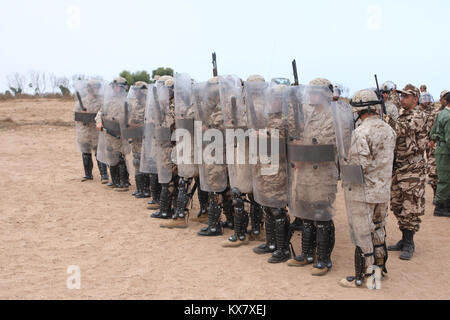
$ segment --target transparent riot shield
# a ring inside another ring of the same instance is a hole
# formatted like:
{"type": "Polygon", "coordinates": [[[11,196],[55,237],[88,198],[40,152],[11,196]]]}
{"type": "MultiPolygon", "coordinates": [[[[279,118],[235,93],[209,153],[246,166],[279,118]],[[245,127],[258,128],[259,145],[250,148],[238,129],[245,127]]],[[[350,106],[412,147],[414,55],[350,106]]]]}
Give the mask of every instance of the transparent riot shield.
{"type": "Polygon", "coordinates": [[[79,80],[74,83],[75,91],[75,101],[74,114],[76,134],[76,144],[80,152],[85,153],[90,153],[97,148],[99,132],[96,129],[95,118],[103,103],[103,82],[96,80],[79,80]]]}
{"type": "Polygon", "coordinates": [[[228,180],[228,175],[226,163],[226,156],[225,152],[222,108],[220,102],[219,85],[216,77],[207,82],[194,84],[193,89],[194,102],[196,106],[196,120],[202,122],[202,142],[195,148],[201,148],[202,161],[199,165],[199,170],[200,186],[201,190],[208,192],[222,192],[227,188],[228,180]]]}
{"type": "Polygon", "coordinates": [[[249,159],[249,138],[247,128],[246,109],[243,94],[243,85],[242,81],[239,77],[232,75],[226,76],[219,76],[219,81],[220,99],[222,106],[224,120],[226,149],[228,172],[231,188],[237,188],[242,193],[252,193],[253,188],[252,181],[252,170],[249,159]]]}
{"type": "Polygon", "coordinates": [[[291,94],[285,95],[285,103],[288,107],[288,127],[290,128],[287,146],[289,177],[289,207],[294,216],[304,219],[316,221],[330,221],[335,213],[334,205],[337,191],[338,171],[338,151],[336,129],[335,123],[340,120],[336,118],[336,112],[332,108],[332,93],[328,87],[314,86],[307,86],[290,88],[291,94]]]}
{"type": "Polygon", "coordinates": [[[174,78],[175,117],[176,137],[176,160],[179,176],[185,178],[191,178],[198,175],[198,168],[194,158],[194,134],[195,106],[193,102],[192,91],[192,81],[190,75],[185,73],[177,73],[174,78]]]}
{"type": "Polygon", "coordinates": [[[252,167],[252,181],[254,198],[260,205],[275,208],[284,208],[287,204],[287,192],[286,143],[286,115],[283,106],[283,92],[287,86],[275,84],[268,87],[266,83],[258,82],[246,82],[245,87],[245,99],[247,114],[247,120],[251,129],[250,134],[250,155],[251,161],[255,163],[252,167]]]}
{"type": "Polygon", "coordinates": [[[157,174],[156,152],[155,127],[156,121],[155,100],[153,94],[153,89],[154,85],[150,84],[148,89],[147,96],[145,113],[144,122],[144,131],[142,141],[142,145],[140,165],[140,172],[145,173],[153,174],[157,174]]]}
{"type": "Polygon", "coordinates": [[[97,159],[101,162],[112,166],[116,165],[124,154],[128,153],[129,148],[129,143],[123,140],[121,129],[124,125],[124,118],[125,112],[128,108],[126,99],[127,97],[126,86],[115,84],[110,84],[105,88],[104,101],[102,108],[102,130],[99,134],[99,139],[97,155],[97,159]]]}

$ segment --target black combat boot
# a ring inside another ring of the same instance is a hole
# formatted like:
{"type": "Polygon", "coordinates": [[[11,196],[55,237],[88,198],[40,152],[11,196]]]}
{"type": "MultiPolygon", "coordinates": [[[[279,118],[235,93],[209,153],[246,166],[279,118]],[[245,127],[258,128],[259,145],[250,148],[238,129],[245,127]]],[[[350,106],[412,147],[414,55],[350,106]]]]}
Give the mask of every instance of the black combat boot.
{"type": "Polygon", "coordinates": [[[128,178],[129,180],[128,170],[127,172],[126,164],[124,158],[121,158],[118,164],[119,169],[119,173],[120,181],[119,185],[116,189],[116,191],[123,192],[125,192],[129,190],[128,188],[130,184],[129,183],[128,178]]]}
{"type": "Polygon", "coordinates": [[[152,214],[151,215],[152,218],[166,219],[170,219],[172,218],[171,209],[171,201],[169,189],[169,184],[167,183],[165,184],[161,184],[161,191],[159,201],[160,206],[160,210],[159,211],[152,214]]]}
{"type": "Polygon", "coordinates": [[[277,217],[275,221],[275,227],[276,245],[277,249],[268,260],[269,263],[281,263],[289,260],[291,256],[289,247],[289,243],[287,239],[288,235],[288,230],[290,223],[289,217],[286,210],[282,209],[272,209],[272,212],[277,212],[278,211],[281,213],[275,213],[274,216],[277,217]]]}
{"type": "Polygon", "coordinates": [[[223,228],[227,228],[233,230],[234,228],[233,203],[232,205],[233,201],[231,194],[230,195],[231,192],[229,188],[226,188],[228,189],[223,192],[222,193],[222,204],[223,212],[226,218],[226,222],[222,222],[222,226],[223,228]]]}
{"type": "Polygon", "coordinates": [[[219,236],[223,234],[222,225],[220,221],[221,209],[219,202],[219,193],[209,193],[208,221],[208,226],[202,229],[198,234],[200,236],[219,236]]]}
{"type": "Polygon", "coordinates": [[[110,170],[111,182],[107,184],[107,186],[112,188],[116,188],[118,187],[120,183],[119,166],[118,164],[114,166],[110,166],[110,170]]]}
{"type": "Polygon", "coordinates": [[[250,221],[252,229],[249,232],[252,241],[253,240],[260,241],[264,241],[264,236],[261,232],[261,228],[263,223],[263,212],[262,208],[259,204],[254,201],[253,197],[254,196],[249,194],[248,196],[250,200],[250,221]]]}
{"type": "Polygon", "coordinates": [[[101,177],[101,183],[103,184],[107,184],[109,179],[108,173],[107,170],[107,165],[97,160],[97,163],[98,167],[101,177]]]}
{"type": "Polygon", "coordinates": [[[83,153],[82,156],[84,169],[85,175],[82,179],[82,182],[89,180],[93,180],[92,170],[93,168],[92,154],[90,153],[83,153]]]}
{"type": "Polygon", "coordinates": [[[149,179],[150,179],[148,174],[142,174],[141,173],[143,182],[142,187],[142,197],[139,198],[150,198],[150,194],[149,183],[150,185],[149,179]]]}
{"type": "Polygon", "coordinates": [[[266,238],[266,242],[263,244],[259,246],[254,248],[253,251],[257,254],[266,254],[273,253],[276,249],[275,223],[275,219],[272,215],[270,208],[264,207],[263,207],[265,214],[265,224],[266,238]]]}
{"type": "Polygon", "coordinates": [[[189,178],[186,182],[183,178],[179,178],[178,186],[178,190],[174,204],[174,211],[173,218],[171,221],[163,223],[160,226],[163,228],[167,228],[171,229],[176,228],[187,228],[187,223],[186,219],[188,210],[187,209],[188,204],[190,200],[188,193],[188,189],[190,185],[191,181],[189,178]]]}
{"type": "Polygon", "coordinates": [[[136,197],[142,195],[143,184],[142,175],[138,174],[136,176],[135,174],[135,178],[136,190],[131,194],[136,197]]]}
{"type": "Polygon", "coordinates": [[[316,250],[316,228],[313,221],[309,220],[303,220],[302,235],[301,234],[302,240],[301,245],[302,251],[301,255],[297,256],[293,259],[288,262],[288,266],[295,266],[293,267],[303,266],[314,263],[315,252],[316,250]]]}
{"type": "Polygon", "coordinates": [[[313,265],[312,276],[323,276],[332,268],[331,253],[334,246],[334,240],[331,238],[334,234],[332,221],[327,221],[325,222],[317,222],[317,235],[316,239],[317,247],[317,262],[313,265]]]}
{"type": "Polygon", "coordinates": [[[197,194],[200,207],[200,209],[197,215],[197,218],[199,222],[207,222],[205,221],[208,215],[208,207],[209,197],[208,192],[207,192],[200,190],[200,185],[198,181],[198,186],[197,194]]]}
{"type": "Polygon", "coordinates": [[[415,248],[415,245],[413,240],[414,234],[414,232],[409,230],[404,230],[404,240],[401,253],[400,255],[400,259],[405,260],[410,260],[413,256],[415,248]]]}
{"type": "Polygon", "coordinates": [[[247,228],[249,220],[248,218],[248,214],[245,210],[244,203],[245,194],[241,194],[238,188],[233,188],[232,191],[234,214],[234,234],[226,241],[221,245],[224,247],[237,247],[248,244],[250,242],[246,236],[247,228]]]}
{"type": "Polygon", "coordinates": [[[159,202],[161,191],[161,185],[158,181],[158,175],[156,174],[150,174],[149,180],[150,190],[150,191],[152,198],[153,199],[148,202],[148,209],[153,210],[158,209],[159,207],[159,202]]]}
{"type": "Polygon", "coordinates": [[[405,240],[405,234],[403,230],[401,230],[402,232],[402,239],[397,242],[397,244],[389,246],[388,247],[388,251],[402,251],[404,242],[405,240]]]}

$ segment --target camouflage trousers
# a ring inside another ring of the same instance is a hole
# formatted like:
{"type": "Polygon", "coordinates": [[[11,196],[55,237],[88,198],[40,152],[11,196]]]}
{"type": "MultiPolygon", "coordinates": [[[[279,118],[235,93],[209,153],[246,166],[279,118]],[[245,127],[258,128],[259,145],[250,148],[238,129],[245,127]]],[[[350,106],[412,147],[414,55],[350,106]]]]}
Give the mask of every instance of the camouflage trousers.
{"type": "Polygon", "coordinates": [[[81,123],[77,122],[76,125],[76,141],[80,152],[85,153],[91,153],[93,149],[95,151],[97,150],[99,131],[96,130],[95,124],[89,124],[85,125],[81,123]]]}
{"type": "Polygon", "coordinates": [[[353,244],[361,249],[364,254],[369,254],[374,253],[374,256],[370,256],[366,257],[366,266],[374,265],[375,259],[379,262],[383,262],[386,256],[385,245],[386,232],[385,227],[388,214],[388,203],[368,203],[357,201],[349,201],[347,204],[347,215],[353,244]]]}
{"type": "Polygon", "coordinates": [[[435,148],[431,150],[427,151],[427,165],[426,170],[428,177],[430,186],[434,189],[432,190],[436,190],[438,182],[438,177],[437,172],[436,161],[435,154],[434,156],[435,148]]]}
{"type": "Polygon", "coordinates": [[[141,148],[142,150],[142,140],[139,141],[133,142],[132,143],[132,149],[133,161],[133,165],[135,169],[135,174],[137,175],[141,173],[140,170],[141,148]]]}
{"type": "Polygon", "coordinates": [[[425,168],[424,168],[417,172],[395,173],[393,177],[391,191],[391,208],[398,221],[398,223],[400,230],[409,230],[415,232],[419,231],[421,221],[420,216],[425,215],[425,168]]]}

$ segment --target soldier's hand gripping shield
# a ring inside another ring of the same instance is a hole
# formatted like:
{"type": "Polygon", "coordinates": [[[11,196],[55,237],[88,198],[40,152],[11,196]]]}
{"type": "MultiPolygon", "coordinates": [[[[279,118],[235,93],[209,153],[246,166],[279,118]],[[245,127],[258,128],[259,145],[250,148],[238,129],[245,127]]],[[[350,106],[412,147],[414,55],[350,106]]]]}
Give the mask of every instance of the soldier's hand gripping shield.
{"type": "Polygon", "coordinates": [[[198,175],[198,167],[195,162],[194,157],[194,131],[195,109],[194,100],[192,94],[192,83],[190,75],[185,73],[176,73],[174,81],[175,116],[176,137],[177,141],[176,150],[176,159],[179,176],[187,179],[198,175]]]}
{"type": "Polygon", "coordinates": [[[228,177],[226,161],[222,107],[220,101],[219,84],[217,78],[213,78],[207,82],[194,84],[193,89],[193,93],[196,110],[196,120],[202,122],[202,142],[196,145],[196,152],[201,152],[202,156],[202,160],[199,166],[200,187],[202,191],[211,192],[223,192],[227,186],[228,177]]]}
{"type": "Polygon", "coordinates": [[[250,134],[250,158],[252,163],[256,163],[252,166],[252,176],[253,192],[255,201],[261,205],[274,208],[284,208],[287,204],[287,180],[286,157],[286,115],[283,105],[283,91],[288,87],[276,84],[269,86],[261,82],[246,82],[245,87],[245,100],[247,111],[248,122],[251,129],[250,134]]]}
{"type": "Polygon", "coordinates": [[[152,89],[154,105],[156,114],[155,115],[155,151],[159,183],[163,184],[168,183],[172,180],[172,173],[174,164],[172,160],[172,153],[171,130],[172,123],[170,105],[171,104],[169,88],[158,82],[152,89]]]}
{"type": "Polygon", "coordinates": [[[252,169],[249,160],[249,138],[247,128],[246,108],[243,95],[243,82],[239,77],[232,75],[226,76],[219,76],[219,81],[220,99],[223,110],[224,126],[226,130],[225,135],[228,170],[231,188],[236,188],[242,193],[252,193],[252,169]]]}
{"type": "Polygon", "coordinates": [[[99,134],[96,129],[95,120],[96,113],[101,109],[103,102],[103,82],[96,80],[78,80],[74,82],[75,92],[75,101],[74,114],[76,133],[76,144],[80,152],[85,153],[90,153],[97,147],[99,134]]]}
{"type": "Polygon", "coordinates": [[[114,166],[119,162],[119,158],[124,154],[128,153],[130,148],[129,143],[123,140],[121,131],[121,127],[124,127],[125,116],[125,112],[127,101],[127,97],[126,84],[123,84],[114,82],[105,87],[104,100],[102,108],[102,122],[103,128],[99,135],[99,140],[97,156],[98,160],[103,163],[114,166]]]}
{"type": "Polygon", "coordinates": [[[144,132],[143,136],[142,145],[140,165],[140,172],[145,173],[154,174],[158,174],[157,167],[156,156],[157,152],[155,134],[155,127],[159,113],[156,108],[155,97],[153,92],[155,85],[151,84],[148,86],[144,122],[144,132]]]}
{"type": "Polygon", "coordinates": [[[294,216],[299,218],[317,221],[328,221],[332,219],[334,212],[334,206],[337,190],[338,172],[337,167],[338,163],[336,129],[335,123],[339,120],[335,119],[336,112],[332,111],[332,86],[309,85],[304,87],[290,88],[290,90],[299,90],[293,95],[286,95],[290,123],[289,127],[296,128],[303,128],[298,132],[289,132],[287,148],[289,175],[289,207],[294,216]]]}

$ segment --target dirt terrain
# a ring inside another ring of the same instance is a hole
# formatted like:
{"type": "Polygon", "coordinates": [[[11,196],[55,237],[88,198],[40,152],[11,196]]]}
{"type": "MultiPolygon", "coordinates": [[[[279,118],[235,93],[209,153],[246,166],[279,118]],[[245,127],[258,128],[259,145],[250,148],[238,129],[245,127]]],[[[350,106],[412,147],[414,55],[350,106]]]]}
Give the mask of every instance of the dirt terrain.
{"type": "MultiPolygon", "coordinates": [[[[251,249],[259,243],[236,249],[224,249],[220,245],[232,231],[228,230],[223,237],[204,239],[195,234],[203,225],[192,222],[186,230],[167,230],[159,227],[160,221],[149,218],[150,211],[145,209],[147,200],[137,200],[129,193],[119,193],[108,189],[99,183],[98,169],[94,168],[95,180],[91,182],[79,182],[83,174],[81,156],[76,149],[71,101],[38,99],[0,102],[0,299],[450,299],[450,273],[446,268],[450,262],[450,219],[432,217],[432,192],[428,185],[426,211],[421,230],[416,237],[416,254],[410,262],[400,261],[397,253],[391,253],[388,263],[389,279],[383,282],[381,290],[345,289],[336,284],[342,277],[352,274],[354,248],[350,240],[342,191],[338,195],[336,220],[336,245],[333,255],[334,267],[327,276],[319,278],[310,276],[310,268],[289,268],[285,264],[271,265],[266,262],[268,257],[255,255],[251,249]],[[82,287],[78,290],[67,288],[68,268],[72,264],[80,267],[82,287]]],[[[388,244],[397,241],[400,236],[395,217],[391,214],[387,224],[388,244]]],[[[295,235],[295,249],[300,252],[299,236],[295,235]]],[[[193,213],[198,208],[195,202],[193,213]]]]}

